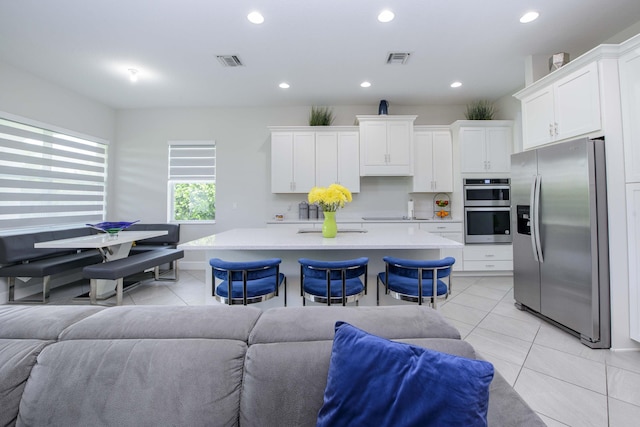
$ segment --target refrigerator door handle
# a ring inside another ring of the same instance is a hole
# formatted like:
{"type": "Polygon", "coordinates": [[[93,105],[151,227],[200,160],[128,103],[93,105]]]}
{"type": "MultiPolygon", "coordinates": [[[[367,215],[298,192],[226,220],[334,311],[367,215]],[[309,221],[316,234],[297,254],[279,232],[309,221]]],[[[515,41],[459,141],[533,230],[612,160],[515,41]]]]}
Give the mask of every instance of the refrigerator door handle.
{"type": "Polygon", "coordinates": [[[538,251],[536,245],[535,235],[536,231],[535,212],[535,200],[537,179],[537,175],[534,175],[532,180],[530,194],[530,222],[531,242],[533,255],[536,262],[539,262],[538,251]]]}
{"type": "Polygon", "coordinates": [[[534,202],[534,213],[533,224],[536,224],[533,228],[533,235],[534,245],[536,249],[536,261],[543,263],[544,261],[543,253],[541,244],[540,231],[540,213],[539,215],[540,205],[541,181],[541,176],[537,174],[535,179],[534,202]]]}

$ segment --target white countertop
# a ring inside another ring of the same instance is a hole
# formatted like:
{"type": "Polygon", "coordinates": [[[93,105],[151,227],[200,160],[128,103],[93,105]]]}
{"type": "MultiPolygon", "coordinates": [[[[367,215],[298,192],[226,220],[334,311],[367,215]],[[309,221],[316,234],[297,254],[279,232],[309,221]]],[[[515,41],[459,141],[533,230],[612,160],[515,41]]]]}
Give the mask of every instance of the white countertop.
{"type": "Polygon", "coordinates": [[[410,227],[402,231],[387,229],[372,229],[365,232],[347,232],[348,228],[344,226],[342,233],[338,227],[338,235],[334,238],[323,238],[320,232],[299,233],[298,229],[283,227],[285,228],[256,228],[234,229],[205,237],[178,245],[178,248],[185,250],[208,250],[212,249],[227,250],[301,250],[364,249],[428,249],[463,248],[463,244],[416,228],[410,227]]]}
{"type": "MultiPolygon", "coordinates": [[[[367,220],[361,219],[354,219],[349,218],[345,219],[338,219],[337,224],[363,224],[366,226],[367,223],[401,223],[405,224],[426,223],[458,223],[463,221],[455,218],[442,220],[440,219],[374,219],[376,220],[368,219],[367,220]]],[[[302,219],[291,219],[277,220],[274,219],[266,221],[267,224],[322,224],[323,219],[310,219],[306,220],[302,219]]]]}

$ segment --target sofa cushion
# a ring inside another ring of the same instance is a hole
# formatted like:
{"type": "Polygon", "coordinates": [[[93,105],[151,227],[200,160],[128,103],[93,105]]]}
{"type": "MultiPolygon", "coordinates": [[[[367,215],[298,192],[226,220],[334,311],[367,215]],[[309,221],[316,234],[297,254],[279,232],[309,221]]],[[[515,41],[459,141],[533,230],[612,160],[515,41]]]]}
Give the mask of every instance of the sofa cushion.
{"type": "Polygon", "coordinates": [[[396,343],[370,334],[343,322],[337,322],[323,404],[318,416],[318,426],[350,426],[354,425],[405,426],[443,425],[477,427],[486,426],[489,397],[489,387],[495,370],[489,362],[464,358],[403,343],[396,343]]]}
{"type": "Polygon", "coordinates": [[[64,329],[81,320],[105,309],[105,307],[89,306],[28,306],[6,305],[0,307],[0,338],[34,339],[53,340],[57,339],[64,329]]]}
{"type": "Polygon", "coordinates": [[[20,400],[28,377],[39,353],[50,341],[34,340],[0,339],[0,426],[14,425],[17,416],[20,400]]]}
{"type": "Polygon", "coordinates": [[[428,307],[415,305],[405,306],[365,307],[280,307],[267,310],[261,317],[250,335],[249,344],[290,341],[288,342],[300,341],[333,340],[336,321],[345,321],[379,336],[391,339],[428,337],[437,338],[449,338],[460,339],[459,331],[434,310],[428,307]]]}
{"type": "Polygon", "coordinates": [[[198,339],[142,339],[120,340],[82,340],[64,341],[49,345],[40,354],[28,380],[21,400],[17,425],[50,426],[184,426],[237,425],[240,389],[246,345],[242,341],[198,339]]]}
{"type": "Polygon", "coordinates": [[[131,306],[112,307],[89,318],[84,319],[68,328],[61,336],[61,340],[82,339],[123,339],[152,338],[156,339],[175,338],[199,338],[232,339],[247,342],[251,330],[262,313],[261,309],[246,306],[233,307],[221,306],[131,306]]]}
{"type": "MultiPolygon", "coordinates": [[[[271,426],[286,427],[311,427],[316,425],[317,415],[323,403],[323,396],[326,385],[332,346],[332,340],[309,341],[257,344],[251,345],[247,351],[241,396],[240,417],[240,425],[247,427],[271,426]]],[[[437,338],[414,338],[401,341],[440,351],[445,351],[473,358],[475,354],[471,345],[461,340],[437,338]]]]}

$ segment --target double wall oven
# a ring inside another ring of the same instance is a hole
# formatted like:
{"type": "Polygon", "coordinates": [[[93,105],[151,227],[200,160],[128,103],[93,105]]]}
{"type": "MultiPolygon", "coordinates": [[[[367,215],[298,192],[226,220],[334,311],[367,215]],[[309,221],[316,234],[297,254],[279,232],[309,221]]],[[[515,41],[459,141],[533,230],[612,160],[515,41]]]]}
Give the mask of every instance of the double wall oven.
{"type": "Polygon", "coordinates": [[[465,243],[469,244],[478,243],[511,243],[512,239],[511,232],[510,210],[511,202],[510,179],[506,178],[490,178],[486,179],[476,178],[465,178],[463,187],[464,195],[465,235],[465,243]]]}

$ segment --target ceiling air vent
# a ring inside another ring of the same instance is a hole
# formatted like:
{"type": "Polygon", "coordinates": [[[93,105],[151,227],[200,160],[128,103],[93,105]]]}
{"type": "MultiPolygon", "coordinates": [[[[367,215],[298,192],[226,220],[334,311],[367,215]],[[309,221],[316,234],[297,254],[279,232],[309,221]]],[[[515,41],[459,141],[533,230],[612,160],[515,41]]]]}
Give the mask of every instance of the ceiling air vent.
{"type": "Polygon", "coordinates": [[[243,66],[243,65],[238,56],[236,55],[218,55],[217,58],[223,66],[228,67],[234,67],[243,66]]]}
{"type": "Polygon", "coordinates": [[[408,60],[411,54],[407,52],[392,52],[388,54],[386,62],[388,64],[405,64],[408,60]]]}

